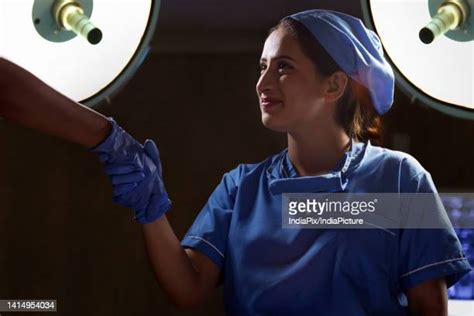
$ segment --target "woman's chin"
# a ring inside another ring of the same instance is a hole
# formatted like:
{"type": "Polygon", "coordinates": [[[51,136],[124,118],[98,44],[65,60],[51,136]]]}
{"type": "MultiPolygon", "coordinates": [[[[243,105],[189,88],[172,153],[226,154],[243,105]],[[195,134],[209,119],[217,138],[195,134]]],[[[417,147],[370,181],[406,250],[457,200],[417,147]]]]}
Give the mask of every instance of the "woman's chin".
{"type": "Polygon", "coordinates": [[[286,127],[282,122],[278,122],[275,118],[269,117],[268,117],[265,115],[263,115],[262,118],[262,122],[265,127],[273,131],[278,132],[286,132],[286,127]]]}

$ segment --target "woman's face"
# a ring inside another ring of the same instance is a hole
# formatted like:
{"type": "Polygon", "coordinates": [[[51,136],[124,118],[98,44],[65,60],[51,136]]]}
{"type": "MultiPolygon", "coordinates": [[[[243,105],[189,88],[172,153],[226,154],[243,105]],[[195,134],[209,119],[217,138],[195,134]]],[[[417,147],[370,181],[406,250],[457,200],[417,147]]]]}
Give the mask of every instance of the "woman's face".
{"type": "Polygon", "coordinates": [[[324,107],[324,96],[323,92],[327,83],[322,77],[317,74],[314,63],[305,55],[296,39],[291,36],[285,29],[280,27],[269,35],[265,43],[260,62],[261,75],[256,86],[257,93],[259,98],[263,124],[268,128],[281,132],[288,132],[308,126],[313,126],[330,115],[328,108],[334,107],[324,107]]]}

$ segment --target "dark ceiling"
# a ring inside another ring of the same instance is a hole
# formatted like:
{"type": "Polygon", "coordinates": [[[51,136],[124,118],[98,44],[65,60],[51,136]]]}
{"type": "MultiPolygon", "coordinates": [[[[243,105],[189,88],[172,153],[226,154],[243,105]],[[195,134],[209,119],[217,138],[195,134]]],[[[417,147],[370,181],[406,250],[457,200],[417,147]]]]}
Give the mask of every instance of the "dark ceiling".
{"type": "Polygon", "coordinates": [[[324,0],[320,1],[300,0],[241,0],[237,1],[215,0],[162,0],[158,24],[153,43],[153,51],[164,52],[254,52],[260,49],[267,29],[277,23],[279,19],[289,14],[303,10],[321,8],[341,11],[361,17],[361,6],[359,0],[341,1],[324,0]]]}

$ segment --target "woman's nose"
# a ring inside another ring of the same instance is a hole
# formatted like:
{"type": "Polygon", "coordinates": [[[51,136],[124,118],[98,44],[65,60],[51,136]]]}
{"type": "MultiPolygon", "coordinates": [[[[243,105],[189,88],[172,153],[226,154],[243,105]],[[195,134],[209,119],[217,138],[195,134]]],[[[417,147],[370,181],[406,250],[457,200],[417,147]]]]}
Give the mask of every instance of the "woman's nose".
{"type": "Polygon", "coordinates": [[[267,70],[263,70],[256,85],[256,90],[258,95],[262,94],[263,92],[271,90],[275,85],[275,76],[273,76],[271,72],[268,68],[267,70]]]}

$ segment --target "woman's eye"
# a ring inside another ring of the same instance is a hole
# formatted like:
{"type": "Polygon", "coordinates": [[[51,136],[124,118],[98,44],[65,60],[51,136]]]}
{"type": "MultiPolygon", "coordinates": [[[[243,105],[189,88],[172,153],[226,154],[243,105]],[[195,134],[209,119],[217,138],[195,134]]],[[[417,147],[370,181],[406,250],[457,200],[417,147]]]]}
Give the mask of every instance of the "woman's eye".
{"type": "MultiPolygon", "coordinates": [[[[292,66],[285,62],[281,62],[277,64],[278,70],[279,71],[280,71],[292,69],[292,66]]],[[[260,64],[260,68],[259,66],[261,72],[265,71],[267,69],[267,65],[265,64],[260,64]]]]}
{"type": "Polygon", "coordinates": [[[278,69],[281,70],[291,69],[291,67],[288,63],[284,62],[280,62],[278,66],[278,69]]]}

